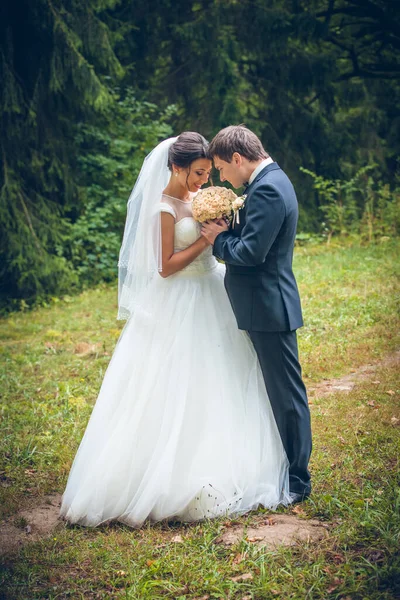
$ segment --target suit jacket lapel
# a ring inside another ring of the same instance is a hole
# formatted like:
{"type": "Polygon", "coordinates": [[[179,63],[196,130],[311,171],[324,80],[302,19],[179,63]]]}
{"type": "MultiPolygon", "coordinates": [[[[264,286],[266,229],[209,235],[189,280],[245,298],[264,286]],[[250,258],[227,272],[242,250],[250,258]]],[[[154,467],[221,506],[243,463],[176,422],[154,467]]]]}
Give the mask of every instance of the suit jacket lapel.
{"type": "MultiPolygon", "coordinates": [[[[273,162],[266,166],[256,177],[252,183],[247,186],[244,191],[244,195],[248,196],[254,187],[254,185],[264,177],[270,172],[274,170],[280,169],[279,165],[275,162],[273,162]]],[[[231,229],[235,231],[235,226],[236,224],[232,222],[231,225],[231,229]]],[[[245,205],[243,213],[244,212],[246,207],[245,205]]],[[[244,216],[245,215],[243,215],[242,220],[244,216]]],[[[242,226],[243,228],[243,223],[242,226]]]]}

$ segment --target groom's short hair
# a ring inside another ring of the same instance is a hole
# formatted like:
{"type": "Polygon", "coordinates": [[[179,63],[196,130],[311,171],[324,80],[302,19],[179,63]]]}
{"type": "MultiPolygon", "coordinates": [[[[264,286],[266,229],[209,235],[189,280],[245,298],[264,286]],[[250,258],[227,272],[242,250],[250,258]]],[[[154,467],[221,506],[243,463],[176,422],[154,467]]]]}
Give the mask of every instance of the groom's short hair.
{"type": "Polygon", "coordinates": [[[225,128],[218,132],[211,142],[208,149],[209,153],[212,157],[216,156],[225,161],[230,163],[232,159],[232,155],[236,152],[250,161],[256,161],[262,159],[268,158],[268,154],[263,147],[262,143],[256,135],[244,125],[233,125],[225,128]]]}

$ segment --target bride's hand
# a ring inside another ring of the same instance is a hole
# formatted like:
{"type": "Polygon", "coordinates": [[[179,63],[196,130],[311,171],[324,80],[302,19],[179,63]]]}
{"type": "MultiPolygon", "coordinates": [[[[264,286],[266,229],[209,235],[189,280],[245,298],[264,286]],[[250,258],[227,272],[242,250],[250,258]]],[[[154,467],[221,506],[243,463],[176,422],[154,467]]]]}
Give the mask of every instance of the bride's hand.
{"type": "Polygon", "coordinates": [[[228,230],[228,226],[224,219],[220,219],[212,221],[207,221],[202,224],[201,233],[204,238],[211,244],[214,244],[215,238],[221,233],[228,230]]]}
{"type": "Polygon", "coordinates": [[[229,221],[225,218],[220,218],[220,219],[213,220],[219,225],[223,227],[226,232],[229,228],[229,221]]]}

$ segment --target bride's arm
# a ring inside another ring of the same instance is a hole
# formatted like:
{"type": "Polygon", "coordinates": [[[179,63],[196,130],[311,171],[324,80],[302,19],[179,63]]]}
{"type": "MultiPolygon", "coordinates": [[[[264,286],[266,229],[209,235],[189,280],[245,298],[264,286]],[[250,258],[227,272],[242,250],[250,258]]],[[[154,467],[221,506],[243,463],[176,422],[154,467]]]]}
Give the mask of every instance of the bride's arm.
{"type": "Polygon", "coordinates": [[[175,221],[173,215],[162,211],[161,216],[162,253],[162,270],[159,274],[165,278],[179,271],[188,265],[200,255],[210,243],[202,236],[194,243],[184,250],[174,253],[174,229],[175,221]]]}

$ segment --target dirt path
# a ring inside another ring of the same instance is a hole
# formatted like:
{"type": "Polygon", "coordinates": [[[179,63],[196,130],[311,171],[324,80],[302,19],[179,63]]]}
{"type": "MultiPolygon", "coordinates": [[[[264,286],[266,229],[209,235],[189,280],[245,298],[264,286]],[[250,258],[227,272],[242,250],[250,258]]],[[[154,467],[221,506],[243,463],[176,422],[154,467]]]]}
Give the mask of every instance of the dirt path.
{"type": "Polygon", "coordinates": [[[60,523],[59,518],[59,513],[61,502],[61,494],[53,494],[41,498],[39,503],[32,507],[20,511],[15,515],[7,519],[0,523],[0,555],[15,551],[23,545],[31,541],[35,541],[50,534],[60,523]]]}
{"type": "Polygon", "coordinates": [[[384,358],[383,360],[367,364],[351,371],[351,373],[340,378],[328,380],[324,380],[316,385],[307,387],[309,395],[311,399],[325,397],[338,392],[350,392],[358,384],[373,377],[376,371],[381,368],[392,367],[396,365],[400,365],[400,350],[384,358]]]}
{"type": "MultiPolygon", "coordinates": [[[[314,520],[299,519],[298,513],[302,510],[295,506],[291,515],[278,514],[257,520],[253,526],[245,532],[243,525],[228,526],[218,541],[227,545],[233,544],[244,535],[251,541],[260,545],[274,546],[278,544],[291,545],[301,540],[321,540],[327,533],[327,526],[314,520]]],[[[25,544],[34,541],[51,534],[58,526],[63,527],[62,523],[59,519],[59,512],[61,500],[61,494],[52,494],[38,500],[37,505],[21,510],[15,515],[0,523],[0,555],[16,551],[25,544]]],[[[358,384],[373,377],[377,369],[384,367],[391,367],[400,363],[400,350],[378,362],[365,365],[340,378],[323,381],[314,386],[308,388],[310,399],[325,397],[338,392],[348,393],[358,384]]]]}

